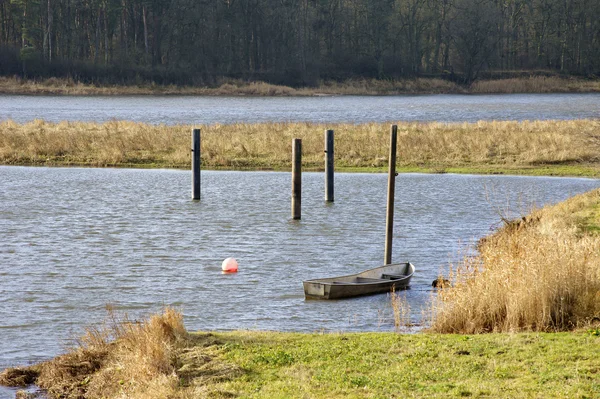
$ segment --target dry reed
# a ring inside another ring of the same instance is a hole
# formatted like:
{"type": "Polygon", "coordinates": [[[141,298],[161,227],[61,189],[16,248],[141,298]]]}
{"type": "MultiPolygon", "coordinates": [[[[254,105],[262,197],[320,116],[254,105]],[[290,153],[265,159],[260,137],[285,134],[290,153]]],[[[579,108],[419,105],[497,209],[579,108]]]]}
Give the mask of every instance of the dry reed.
{"type": "Polygon", "coordinates": [[[343,82],[325,81],[315,87],[292,88],[288,86],[276,85],[260,81],[250,82],[232,79],[224,79],[213,87],[195,86],[156,85],[152,84],[123,86],[113,85],[100,86],[80,83],[70,79],[51,78],[39,81],[14,78],[0,77],[0,93],[9,94],[40,94],[77,95],[188,95],[223,96],[304,96],[327,95],[375,95],[429,93],[452,93],[465,92],[462,88],[454,83],[440,79],[425,79],[421,78],[397,80],[356,79],[343,82]]]}
{"type": "Polygon", "coordinates": [[[184,326],[182,313],[167,307],[162,314],[155,314],[142,321],[132,321],[126,317],[117,317],[109,306],[108,319],[98,327],[90,327],[73,348],[66,353],[46,362],[22,368],[10,368],[0,372],[0,384],[10,386],[25,386],[34,383],[48,393],[48,397],[66,399],[93,399],[116,398],[139,399],[187,399],[201,397],[213,397],[220,388],[213,385],[239,377],[244,371],[236,365],[220,359],[220,341],[210,333],[200,334],[188,334],[184,326]]]}
{"type": "Polygon", "coordinates": [[[396,332],[400,332],[404,330],[407,330],[414,325],[411,323],[411,309],[405,294],[401,294],[396,292],[393,286],[391,293],[391,302],[394,320],[394,324],[396,332]]]}
{"type": "Polygon", "coordinates": [[[176,373],[175,352],[179,342],[185,342],[187,335],[180,312],[167,307],[162,314],[154,315],[142,322],[134,322],[126,318],[118,320],[112,312],[107,324],[99,328],[90,328],[80,341],[79,345],[66,354],[39,365],[36,384],[48,391],[51,396],[69,398],[81,397],[94,398],[126,398],[169,397],[174,393],[179,383],[176,373]]]}
{"type": "Polygon", "coordinates": [[[285,86],[274,85],[263,82],[245,82],[237,80],[230,80],[224,81],[215,87],[191,86],[161,85],[149,84],[124,86],[116,85],[96,85],[77,82],[70,78],[63,79],[59,78],[51,78],[43,80],[27,80],[16,78],[0,77],[0,93],[7,94],[60,95],[195,95],[218,96],[234,95],[245,96],[289,96],[312,95],[309,91],[304,92],[285,86]]]}
{"type": "Polygon", "coordinates": [[[571,78],[562,78],[554,76],[549,77],[539,76],[534,76],[527,78],[514,78],[490,80],[477,81],[470,86],[469,92],[475,94],[481,94],[502,93],[506,94],[519,93],[556,93],[579,92],[600,92],[600,81],[596,80],[586,80],[571,78]]]}
{"type": "Polygon", "coordinates": [[[557,331],[568,330],[600,321],[600,236],[596,232],[600,223],[600,188],[591,192],[574,197],[563,203],[534,212],[530,215],[507,224],[495,234],[481,242],[478,256],[465,258],[464,262],[450,271],[451,288],[442,289],[432,300],[432,331],[447,333],[467,333],[533,331],[557,331]]]}
{"type": "Polygon", "coordinates": [[[383,95],[406,94],[419,94],[464,93],[467,91],[460,86],[452,82],[437,78],[416,78],[414,79],[390,80],[364,79],[358,79],[348,80],[344,82],[337,82],[329,81],[323,82],[317,87],[313,89],[301,89],[300,92],[306,94],[354,95],[383,95]]]}
{"type": "MultiPolygon", "coordinates": [[[[449,168],[473,167],[486,168],[531,168],[543,165],[587,165],[598,174],[600,157],[600,120],[567,121],[445,123],[398,123],[398,166],[443,171],[449,168]]],[[[0,122],[0,164],[119,166],[145,166],[187,168],[190,163],[190,126],[168,126],[116,121],[101,123],[60,122],[55,124],[38,120],[22,125],[11,121],[0,122]]],[[[238,124],[202,126],[202,160],[204,168],[255,169],[289,169],[292,138],[303,138],[303,166],[309,169],[323,168],[323,132],[327,127],[336,130],[336,168],[382,168],[387,165],[388,125],[376,123],[358,124],[264,123],[260,124],[238,124]]]]}
{"type": "Polygon", "coordinates": [[[323,81],[314,87],[295,88],[258,81],[250,82],[233,79],[221,79],[214,87],[202,86],[184,86],[148,84],[123,86],[115,85],[96,85],[77,82],[70,78],[51,78],[43,80],[28,80],[10,77],[0,77],[0,93],[7,94],[106,95],[195,95],[218,96],[304,96],[327,95],[381,95],[414,94],[459,93],[467,94],[494,93],[600,92],[600,81],[572,78],[533,76],[502,79],[477,81],[469,87],[462,86],[450,81],[438,78],[421,78],[390,80],[366,79],[351,79],[343,82],[323,81]]]}

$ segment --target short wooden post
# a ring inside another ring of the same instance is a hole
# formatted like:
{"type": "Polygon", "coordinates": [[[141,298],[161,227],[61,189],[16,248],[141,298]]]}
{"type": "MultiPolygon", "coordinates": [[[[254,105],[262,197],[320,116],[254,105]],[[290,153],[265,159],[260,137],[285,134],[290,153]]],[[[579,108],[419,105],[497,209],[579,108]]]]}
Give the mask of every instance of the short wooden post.
{"type": "Polygon", "coordinates": [[[301,176],[302,154],[302,140],[295,138],[292,143],[292,218],[295,220],[301,220],[301,176]]]}
{"type": "Polygon", "coordinates": [[[325,197],[325,201],[330,202],[334,202],[334,130],[326,130],[325,133],[325,197]]]}
{"type": "Polygon", "coordinates": [[[192,129],[192,149],[191,147],[192,155],[192,200],[200,200],[201,194],[201,160],[200,156],[201,154],[200,150],[201,136],[200,137],[201,129],[192,129]]]}
{"type": "Polygon", "coordinates": [[[385,251],[385,256],[384,264],[392,264],[392,252],[393,230],[394,208],[395,187],[396,169],[396,158],[397,136],[397,125],[392,125],[391,128],[390,140],[389,165],[388,186],[387,199],[386,226],[385,251]]]}

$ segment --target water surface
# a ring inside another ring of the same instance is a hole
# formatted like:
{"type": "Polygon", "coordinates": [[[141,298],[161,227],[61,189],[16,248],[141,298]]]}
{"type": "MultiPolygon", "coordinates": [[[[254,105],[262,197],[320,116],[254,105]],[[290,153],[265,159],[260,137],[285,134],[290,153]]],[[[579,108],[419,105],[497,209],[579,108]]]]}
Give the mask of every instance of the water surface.
{"type": "Polygon", "coordinates": [[[543,120],[554,119],[563,120],[600,117],[600,93],[584,94],[532,94],[488,95],[417,95],[381,96],[294,97],[218,97],[184,96],[44,96],[0,95],[0,120],[12,119],[18,122],[24,122],[39,119],[55,122],[66,120],[105,122],[111,120],[129,120],[154,124],[195,124],[277,122],[317,122],[324,123],[347,122],[352,123],[404,121],[474,122],[480,120],[543,120]]]}
{"type": "MultiPolygon", "coordinates": [[[[388,294],[340,301],[304,301],[301,280],[350,273],[378,266],[383,262],[387,176],[383,174],[336,174],[335,204],[326,205],[323,199],[323,174],[304,173],[302,221],[290,221],[290,174],[269,172],[202,172],[202,201],[190,201],[190,172],[161,170],[0,167],[0,368],[38,361],[56,355],[89,324],[104,318],[107,303],[136,317],[159,311],[165,305],[177,306],[184,312],[186,326],[192,330],[255,329],[289,331],[393,331],[390,302],[388,294]],[[219,268],[223,259],[232,255],[241,265],[238,275],[222,275],[219,268]]],[[[402,174],[398,176],[393,260],[414,262],[418,270],[406,295],[418,323],[430,293],[430,283],[449,262],[459,258],[468,244],[497,228],[500,215],[526,214],[535,205],[559,201],[577,193],[600,186],[599,181],[591,179],[494,176],[402,174]]]]}

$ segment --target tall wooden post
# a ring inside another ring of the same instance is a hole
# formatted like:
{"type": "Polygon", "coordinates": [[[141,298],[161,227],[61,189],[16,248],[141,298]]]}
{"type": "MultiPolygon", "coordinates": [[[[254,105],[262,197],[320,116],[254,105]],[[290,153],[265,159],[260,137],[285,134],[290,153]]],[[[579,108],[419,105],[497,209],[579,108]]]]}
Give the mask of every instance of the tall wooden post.
{"type": "Polygon", "coordinates": [[[389,165],[388,186],[387,199],[386,226],[385,251],[385,256],[384,264],[392,264],[392,252],[393,230],[394,208],[395,187],[396,169],[396,158],[397,136],[397,125],[392,125],[391,128],[390,140],[389,165]]]}
{"type": "Polygon", "coordinates": [[[301,176],[302,154],[302,139],[293,139],[292,146],[292,216],[293,220],[301,220],[301,176]]]}
{"type": "Polygon", "coordinates": [[[325,133],[325,201],[330,202],[334,201],[334,130],[326,130],[325,133]]]}
{"type": "Polygon", "coordinates": [[[192,129],[192,149],[191,147],[192,155],[192,200],[200,200],[201,194],[201,155],[200,151],[201,135],[200,137],[201,129],[192,129]]]}

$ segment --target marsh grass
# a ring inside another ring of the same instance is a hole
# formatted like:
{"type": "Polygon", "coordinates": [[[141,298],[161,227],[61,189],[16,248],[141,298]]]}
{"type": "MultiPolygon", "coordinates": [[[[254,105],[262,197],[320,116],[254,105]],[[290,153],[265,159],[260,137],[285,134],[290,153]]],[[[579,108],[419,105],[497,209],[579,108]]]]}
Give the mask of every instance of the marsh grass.
{"type": "Polygon", "coordinates": [[[239,367],[218,358],[219,352],[215,346],[220,343],[210,333],[189,335],[184,326],[182,313],[172,308],[165,308],[162,313],[152,315],[141,321],[130,320],[126,315],[119,315],[109,305],[107,318],[103,323],[86,328],[85,332],[67,352],[49,361],[27,367],[10,368],[0,372],[0,385],[22,387],[32,384],[39,386],[52,398],[71,399],[98,399],[113,398],[148,399],[191,399],[205,396],[205,384],[221,382],[237,377],[242,373],[239,367]]]}
{"type": "MultiPolygon", "coordinates": [[[[528,173],[540,169],[546,174],[582,174],[594,176],[600,174],[600,120],[576,120],[568,121],[445,123],[398,123],[398,167],[402,170],[437,172],[481,170],[485,173],[528,173]]],[[[121,121],[100,123],[67,122],[51,123],[38,120],[22,125],[11,121],[0,122],[0,163],[18,165],[69,165],[163,167],[188,168],[190,163],[190,126],[152,125],[121,121]]],[[[309,170],[322,169],[324,164],[323,147],[323,131],[330,128],[336,131],[336,170],[383,170],[387,165],[389,125],[380,123],[354,124],[272,123],[252,124],[202,125],[202,164],[203,168],[248,169],[289,169],[291,164],[291,143],[293,138],[303,138],[303,166],[309,170]]]]}
{"type": "Polygon", "coordinates": [[[115,398],[119,397],[136,398],[166,398],[174,394],[179,382],[175,371],[177,367],[176,350],[187,341],[187,333],[183,324],[182,315],[172,308],[166,308],[162,314],[156,314],[141,322],[132,321],[126,317],[118,317],[109,309],[107,321],[102,325],[88,328],[77,344],[65,354],[27,369],[12,369],[21,374],[34,373],[34,383],[48,392],[50,397],[71,398],[115,398]]]}
{"type": "Polygon", "coordinates": [[[43,80],[27,80],[16,78],[0,77],[0,93],[9,94],[25,94],[90,95],[193,95],[216,96],[291,96],[346,95],[378,95],[401,94],[434,93],[457,93],[466,91],[454,83],[440,79],[425,79],[424,78],[396,80],[355,79],[342,82],[326,81],[315,87],[307,87],[295,88],[258,81],[250,82],[233,79],[221,79],[215,86],[191,86],[157,85],[152,84],[121,86],[111,85],[104,86],[85,84],[69,79],[50,78],[43,80]]]}
{"type": "Polygon", "coordinates": [[[462,263],[451,268],[450,277],[452,288],[442,289],[438,296],[434,297],[431,314],[433,331],[448,333],[473,333],[529,331],[564,331],[586,326],[600,320],[600,237],[595,228],[600,222],[600,188],[553,206],[535,211],[529,215],[506,223],[498,232],[480,242],[478,256],[466,257],[462,263]]]}
{"type": "Polygon", "coordinates": [[[164,85],[148,84],[123,86],[117,85],[97,85],[80,83],[70,78],[51,78],[43,80],[27,80],[19,78],[0,77],[0,93],[7,94],[56,95],[191,95],[224,96],[236,95],[243,96],[289,96],[310,95],[309,92],[304,93],[291,87],[274,85],[263,82],[245,82],[237,80],[225,80],[214,87],[164,85]]]}
{"type": "Polygon", "coordinates": [[[475,94],[484,94],[501,93],[505,94],[522,93],[558,93],[581,92],[600,92],[600,80],[586,80],[574,78],[564,78],[553,76],[546,77],[544,76],[534,76],[526,78],[513,78],[477,81],[471,85],[469,92],[475,94]]]}
{"type": "Polygon", "coordinates": [[[384,95],[407,94],[420,94],[465,93],[466,89],[450,81],[437,78],[415,78],[413,79],[391,80],[363,79],[355,79],[342,82],[336,82],[330,81],[322,82],[318,87],[311,89],[302,89],[299,91],[308,94],[353,95],[384,95]]]}
{"type": "Polygon", "coordinates": [[[67,95],[194,95],[217,96],[306,96],[329,95],[377,95],[458,93],[464,94],[503,93],[535,93],[600,92],[600,81],[575,78],[563,78],[555,76],[531,76],[477,81],[468,87],[459,85],[451,81],[438,78],[420,78],[389,80],[367,79],[352,79],[341,82],[333,81],[322,81],[317,86],[295,88],[258,81],[254,82],[222,78],[213,86],[185,86],[146,84],[125,86],[84,84],[69,78],[52,78],[41,80],[28,80],[12,77],[0,77],[0,93],[6,94],[67,95]]]}

